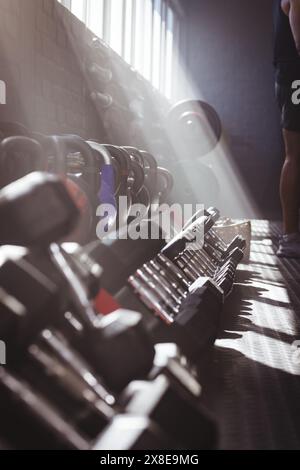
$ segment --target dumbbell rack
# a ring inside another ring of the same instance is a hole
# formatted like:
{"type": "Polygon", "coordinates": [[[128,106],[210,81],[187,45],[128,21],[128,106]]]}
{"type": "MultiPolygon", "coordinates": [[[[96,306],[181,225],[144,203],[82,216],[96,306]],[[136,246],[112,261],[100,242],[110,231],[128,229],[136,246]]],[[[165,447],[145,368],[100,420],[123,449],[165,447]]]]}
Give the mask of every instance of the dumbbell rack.
{"type": "MultiPolygon", "coordinates": [[[[75,227],[81,215],[62,178],[46,173],[32,173],[1,190],[0,212],[7,225],[1,227],[1,244],[22,246],[25,250],[13,254],[9,247],[1,246],[3,258],[0,273],[0,284],[6,300],[1,305],[1,331],[11,353],[10,366],[0,371],[0,410],[5,423],[21,422],[17,434],[14,427],[0,428],[0,435],[17,447],[36,445],[46,448],[87,449],[103,449],[107,443],[113,448],[120,433],[131,437],[122,443],[122,449],[164,449],[213,448],[216,444],[216,428],[214,422],[202,407],[200,400],[201,386],[179,348],[174,352],[161,353],[146,329],[141,314],[124,310],[104,317],[96,315],[92,301],[101,281],[101,266],[86,257],[83,249],[79,256],[70,257],[56,241],[65,239],[75,227]]],[[[215,340],[218,320],[224,299],[232,290],[236,268],[243,255],[244,241],[238,237],[227,247],[214,231],[214,225],[219,216],[218,210],[212,209],[202,215],[196,214],[177,237],[167,244],[129,278],[129,284],[147,308],[169,324],[178,326],[189,342],[195,341],[197,354],[201,348],[207,349],[215,340]]],[[[94,160],[89,145],[77,137],[64,136],[58,139],[81,153],[86,152],[90,163],[94,160]]],[[[155,182],[158,168],[151,155],[129,148],[127,164],[131,162],[130,153],[145,157],[150,169],[144,168],[148,180],[155,182]]],[[[161,192],[153,191],[153,201],[162,198],[161,192]]],[[[130,174],[126,172],[125,185],[127,191],[130,174]]],[[[114,147],[113,152],[122,150],[114,147]]]]}
{"type": "Polygon", "coordinates": [[[197,311],[190,317],[189,301],[193,295],[206,300],[201,305],[202,312],[205,308],[208,316],[213,308],[216,298],[221,309],[225,298],[229,296],[233,288],[237,266],[244,256],[245,242],[239,235],[227,246],[214,230],[214,225],[219,217],[218,211],[212,208],[207,211],[205,215],[191,222],[185,231],[163,248],[158,255],[139,269],[129,278],[128,282],[136,295],[147,308],[169,325],[180,322],[186,326],[191,322],[193,326],[197,326],[197,311]],[[197,242],[192,242],[198,234],[197,242]]]}

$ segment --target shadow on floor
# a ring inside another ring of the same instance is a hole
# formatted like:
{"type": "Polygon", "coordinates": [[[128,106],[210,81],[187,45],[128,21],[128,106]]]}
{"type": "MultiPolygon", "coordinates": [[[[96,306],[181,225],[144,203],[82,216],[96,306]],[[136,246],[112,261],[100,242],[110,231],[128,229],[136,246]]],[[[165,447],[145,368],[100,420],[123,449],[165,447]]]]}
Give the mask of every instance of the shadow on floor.
{"type": "MultiPolygon", "coordinates": [[[[299,313],[300,281],[294,279],[291,283],[288,276],[289,262],[287,262],[282,281],[274,285],[284,287],[285,283],[291,302],[273,300],[263,295],[270,290],[254,286],[253,281],[264,282],[267,288],[272,282],[265,281],[259,270],[242,270],[238,272],[237,284],[232,294],[225,304],[217,344],[214,348],[210,364],[206,369],[203,379],[205,383],[203,401],[216,417],[220,431],[220,449],[300,449],[300,362],[293,368],[288,364],[284,367],[286,361],[292,360],[292,345],[295,340],[300,340],[299,313]],[[254,323],[253,319],[259,317],[260,312],[262,317],[266,314],[270,320],[267,326],[254,323]],[[254,353],[255,361],[247,351],[249,334],[252,339],[251,347],[254,353]],[[275,306],[284,313],[280,319],[280,329],[276,317],[275,306]],[[281,350],[290,351],[290,356],[281,357],[281,350]],[[259,302],[259,312],[254,312],[253,304],[259,302]],[[242,344],[243,352],[239,351],[242,344]]],[[[281,264],[275,268],[280,270],[281,264]]],[[[262,268],[266,266],[262,262],[262,268]]]]}

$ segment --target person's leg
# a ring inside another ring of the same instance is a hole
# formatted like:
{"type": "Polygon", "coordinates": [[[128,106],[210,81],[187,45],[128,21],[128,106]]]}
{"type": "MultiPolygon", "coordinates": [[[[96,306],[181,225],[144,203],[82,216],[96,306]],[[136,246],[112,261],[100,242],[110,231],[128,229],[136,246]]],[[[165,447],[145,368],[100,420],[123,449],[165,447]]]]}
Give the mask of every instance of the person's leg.
{"type": "Polygon", "coordinates": [[[300,133],[290,131],[283,129],[283,135],[285,146],[285,152],[286,156],[281,175],[280,191],[283,216],[283,229],[285,235],[296,234],[299,230],[299,217],[300,187],[300,133]]]}

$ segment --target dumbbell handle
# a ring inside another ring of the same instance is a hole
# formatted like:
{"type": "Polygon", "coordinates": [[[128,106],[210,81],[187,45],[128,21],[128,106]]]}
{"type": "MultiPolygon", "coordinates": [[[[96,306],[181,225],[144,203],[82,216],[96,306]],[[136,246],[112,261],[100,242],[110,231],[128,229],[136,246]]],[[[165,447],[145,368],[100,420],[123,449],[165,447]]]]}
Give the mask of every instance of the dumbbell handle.
{"type": "Polygon", "coordinates": [[[155,282],[162,286],[162,287],[165,291],[173,300],[175,302],[178,304],[182,303],[181,302],[180,297],[176,291],[170,283],[161,275],[156,271],[152,269],[151,265],[147,264],[146,263],[143,267],[144,271],[151,277],[153,278],[155,282]]]}
{"type": "Polygon", "coordinates": [[[86,292],[79,279],[69,265],[64,256],[62,249],[55,243],[51,244],[49,249],[53,262],[67,282],[71,292],[72,292],[72,298],[74,306],[78,315],[79,315],[80,319],[87,328],[94,328],[99,320],[99,318],[95,313],[90,303],[86,292]]]}
{"type": "Polygon", "coordinates": [[[169,270],[165,269],[158,263],[154,260],[151,260],[150,263],[151,268],[153,268],[162,277],[169,282],[175,291],[179,296],[183,298],[186,296],[186,292],[182,287],[178,280],[173,273],[169,270]]]}
{"type": "Polygon", "coordinates": [[[158,262],[160,264],[165,268],[169,270],[175,277],[183,286],[184,288],[188,289],[191,283],[189,279],[187,277],[177,266],[161,253],[159,254],[158,254],[156,259],[158,262]]]}
{"type": "Polygon", "coordinates": [[[186,229],[180,233],[163,248],[162,254],[172,260],[180,253],[187,249],[188,245],[192,243],[200,245],[204,238],[205,217],[202,217],[194,222],[186,229]],[[203,233],[202,235],[200,228],[203,227],[203,233]]]}
{"type": "Polygon", "coordinates": [[[207,233],[210,229],[220,217],[220,212],[215,208],[210,208],[207,210],[201,209],[196,212],[185,224],[183,228],[183,230],[185,230],[189,228],[189,226],[196,222],[197,220],[198,219],[204,216],[205,216],[206,220],[206,228],[205,232],[207,233]]]}
{"type": "Polygon", "coordinates": [[[170,297],[167,291],[157,282],[155,282],[153,278],[147,274],[144,269],[140,269],[136,272],[135,276],[139,278],[147,285],[149,289],[153,290],[157,295],[164,303],[167,307],[171,309],[174,313],[178,313],[178,306],[170,297]]]}
{"type": "Polygon", "coordinates": [[[206,275],[213,276],[216,270],[216,268],[211,262],[211,261],[203,250],[202,249],[200,250],[194,250],[190,252],[187,249],[187,253],[189,253],[192,259],[197,262],[202,269],[204,274],[206,275]]]}
{"type": "Polygon", "coordinates": [[[174,321],[172,314],[167,310],[163,301],[156,295],[154,291],[150,291],[146,285],[142,282],[133,276],[131,276],[128,281],[133,290],[138,293],[139,297],[146,306],[155,313],[167,323],[171,325],[174,321]]]}
{"type": "Polygon", "coordinates": [[[21,403],[26,407],[27,413],[33,414],[34,416],[38,417],[39,422],[43,423],[66,445],[71,446],[71,448],[79,450],[89,450],[89,445],[86,439],[78,433],[76,431],[58,412],[49,402],[45,400],[33,389],[25,382],[20,380],[7,371],[3,366],[0,370],[0,383],[12,396],[15,401],[21,403]]]}
{"type": "Polygon", "coordinates": [[[113,404],[115,401],[114,397],[108,392],[104,388],[88,368],[82,368],[82,370],[74,370],[73,364],[79,360],[79,356],[71,352],[70,347],[63,344],[60,338],[56,336],[54,332],[46,331],[44,335],[53,335],[52,341],[47,343],[55,354],[51,353],[41,345],[34,344],[29,347],[29,354],[32,360],[44,368],[47,374],[59,382],[69,394],[77,399],[84,400],[87,406],[92,408],[98,415],[107,417],[107,419],[111,419],[114,414],[113,410],[107,403],[113,404]],[[52,348],[53,344],[53,337],[59,346],[52,348]],[[89,390],[89,399],[85,400],[85,394],[89,390]]]}

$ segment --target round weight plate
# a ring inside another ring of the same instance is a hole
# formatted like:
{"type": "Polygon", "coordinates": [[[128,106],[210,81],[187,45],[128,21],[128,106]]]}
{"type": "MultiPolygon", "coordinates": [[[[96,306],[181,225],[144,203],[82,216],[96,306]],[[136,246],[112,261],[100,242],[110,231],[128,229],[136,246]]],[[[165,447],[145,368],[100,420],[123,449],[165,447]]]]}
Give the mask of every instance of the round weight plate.
{"type": "Polygon", "coordinates": [[[220,118],[215,109],[207,103],[199,100],[189,100],[180,102],[173,107],[170,111],[167,118],[167,124],[170,131],[171,138],[179,149],[180,152],[190,156],[197,157],[204,156],[214,149],[221,138],[222,132],[222,126],[220,118]]]}

